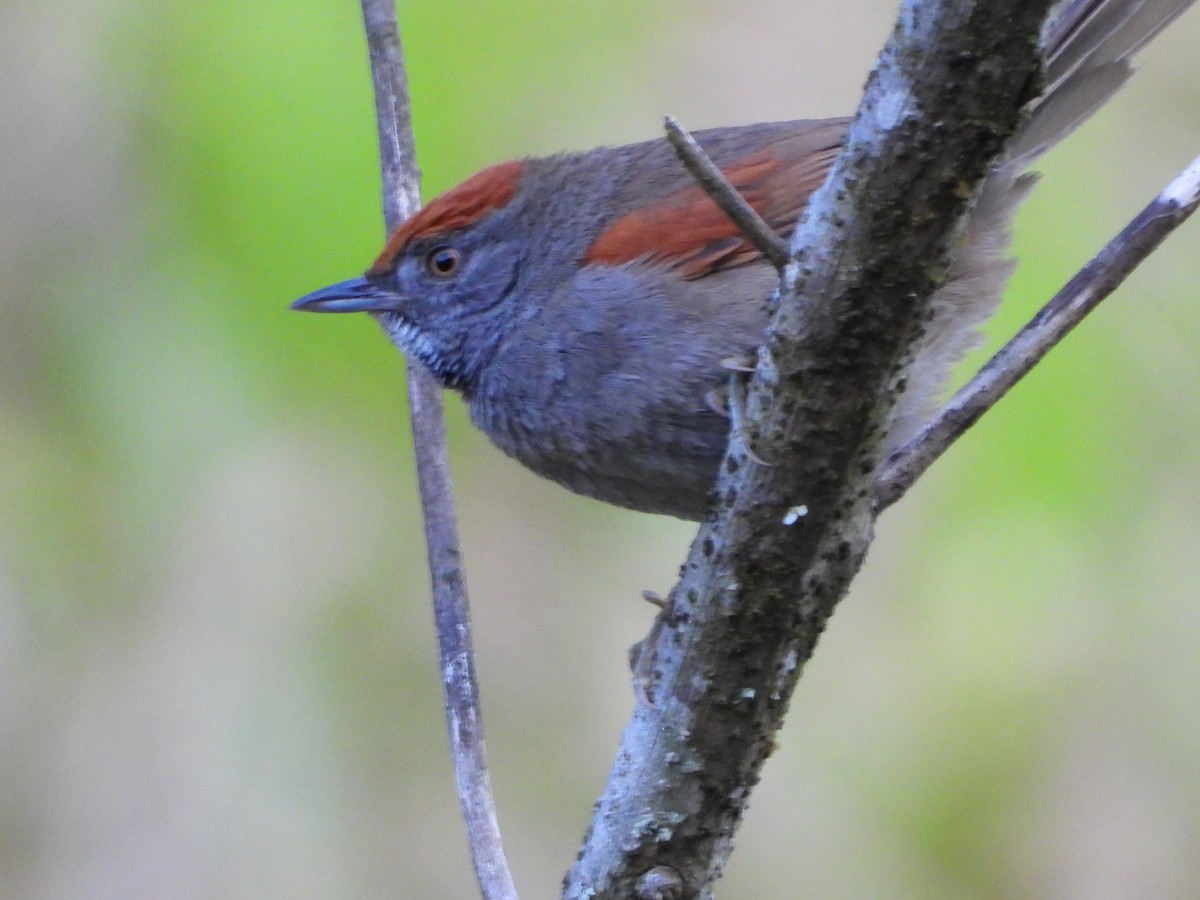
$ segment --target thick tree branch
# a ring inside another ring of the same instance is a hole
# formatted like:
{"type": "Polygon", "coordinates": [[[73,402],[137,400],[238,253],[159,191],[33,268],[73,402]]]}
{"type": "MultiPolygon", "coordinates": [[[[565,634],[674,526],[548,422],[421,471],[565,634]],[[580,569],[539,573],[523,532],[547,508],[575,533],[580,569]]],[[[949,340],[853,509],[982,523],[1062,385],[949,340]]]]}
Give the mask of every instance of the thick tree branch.
{"type": "MultiPolygon", "coordinates": [[[[417,472],[423,511],[442,674],[444,700],[458,790],[482,895],[489,900],[508,900],[517,896],[502,847],[486,763],[479,698],[472,646],[467,595],[461,558],[449,468],[441,388],[421,365],[408,362],[407,371],[417,472]]],[[[384,216],[388,233],[419,209],[419,181],[406,76],[394,0],[361,0],[374,86],[380,149],[384,216]]]]}
{"type": "Polygon", "coordinates": [[[970,202],[1040,80],[1039,32],[1051,0],[1021,0],[1001,5],[982,0],[909,0],[875,71],[831,179],[810,201],[791,244],[799,257],[784,268],[779,306],[752,382],[732,392],[746,415],[724,461],[715,511],[700,529],[670,604],[642,652],[650,655],[649,703],[636,709],[579,859],[567,877],[566,897],[660,897],[665,883],[680,897],[706,897],[731,849],[732,838],[802,668],[837,601],[844,595],[866,552],[873,524],[872,490],[886,423],[911,358],[932,292],[938,286],[970,202]]]}
{"type": "Polygon", "coordinates": [[[1029,323],[992,358],[969,383],[962,388],[932,422],[896,452],[882,466],[874,491],[876,511],[880,512],[900,498],[931,465],[989,409],[993,406],[1089,313],[1111,294],[1140,263],[1200,206],[1200,156],[1177,177],[1050,300],[1029,323]]]}

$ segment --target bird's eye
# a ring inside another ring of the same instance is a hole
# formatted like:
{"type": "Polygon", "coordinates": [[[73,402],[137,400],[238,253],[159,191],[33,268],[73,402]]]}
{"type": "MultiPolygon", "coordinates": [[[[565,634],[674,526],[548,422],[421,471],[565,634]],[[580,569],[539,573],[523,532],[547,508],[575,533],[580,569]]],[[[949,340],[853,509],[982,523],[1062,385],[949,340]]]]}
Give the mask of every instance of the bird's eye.
{"type": "Polygon", "coordinates": [[[426,267],[430,274],[440,278],[446,278],[455,274],[459,269],[461,262],[461,253],[452,247],[442,246],[431,250],[426,258],[426,267]]]}

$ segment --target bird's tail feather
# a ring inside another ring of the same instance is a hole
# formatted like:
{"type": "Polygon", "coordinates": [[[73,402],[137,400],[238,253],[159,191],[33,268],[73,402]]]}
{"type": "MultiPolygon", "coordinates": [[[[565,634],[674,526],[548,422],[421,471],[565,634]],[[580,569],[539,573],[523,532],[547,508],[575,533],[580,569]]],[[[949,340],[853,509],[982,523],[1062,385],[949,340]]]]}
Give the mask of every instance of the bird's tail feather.
{"type": "Polygon", "coordinates": [[[1130,57],[1192,4],[1193,0],[1074,0],[1060,5],[1043,32],[1047,86],[1027,120],[980,191],[957,256],[951,263],[945,285],[933,296],[931,315],[906,391],[896,407],[887,445],[893,450],[917,432],[928,419],[933,402],[942,391],[951,367],[979,343],[978,327],[994,313],[1016,264],[1010,254],[1012,217],[1038,178],[1027,167],[1082,123],[1112,97],[1132,73],[1130,57]]]}

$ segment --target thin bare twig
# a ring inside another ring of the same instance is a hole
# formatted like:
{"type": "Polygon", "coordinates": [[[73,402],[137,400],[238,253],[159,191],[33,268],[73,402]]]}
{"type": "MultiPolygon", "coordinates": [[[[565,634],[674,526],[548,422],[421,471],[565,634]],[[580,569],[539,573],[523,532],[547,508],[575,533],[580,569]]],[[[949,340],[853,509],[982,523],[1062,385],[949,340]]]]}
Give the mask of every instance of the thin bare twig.
{"type": "MultiPolygon", "coordinates": [[[[486,762],[479,697],[471,637],[467,594],[462,566],[449,467],[441,389],[421,365],[408,362],[407,372],[416,464],[423,512],[442,674],[444,701],[458,790],[480,888],[485,900],[515,900],[517,894],[503,851],[486,762]]],[[[375,94],[380,149],[384,215],[388,233],[419,208],[419,171],[416,164],[407,81],[394,0],[361,0],[375,94]]]]}
{"type": "Polygon", "coordinates": [[[1112,293],[1150,253],[1200,206],[1200,156],[1179,175],[1082,269],[963,387],[931,423],[892,455],[881,468],[874,489],[875,510],[882,511],[900,498],[937,458],[998,401],[1103,300],[1112,293]]]}
{"type": "Polygon", "coordinates": [[[729,181],[689,132],[673,116],[665,116],[664,123],[667,137],[685,167],[725,214],[776,269],[781,270],[789,259],[788,244],[771,227],[729,181]]]}

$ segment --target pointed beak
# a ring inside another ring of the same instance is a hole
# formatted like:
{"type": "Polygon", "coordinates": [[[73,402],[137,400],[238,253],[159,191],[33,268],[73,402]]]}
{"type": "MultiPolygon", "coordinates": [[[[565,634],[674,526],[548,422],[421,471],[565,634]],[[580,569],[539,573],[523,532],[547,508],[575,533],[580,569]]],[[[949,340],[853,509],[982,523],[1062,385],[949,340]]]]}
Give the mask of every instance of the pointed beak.
{"type": "Polygon", "coordinates": [[[398,299],[395,294],[361,277],[335,284],[306,295],[293,302],[290,307],[294,310],[331,313],[362,312],[376,312],[396,309],[398,299]]]}

